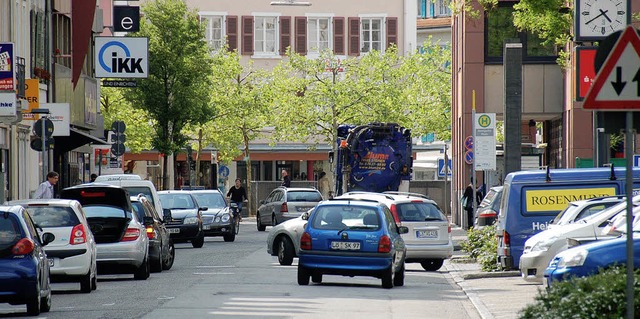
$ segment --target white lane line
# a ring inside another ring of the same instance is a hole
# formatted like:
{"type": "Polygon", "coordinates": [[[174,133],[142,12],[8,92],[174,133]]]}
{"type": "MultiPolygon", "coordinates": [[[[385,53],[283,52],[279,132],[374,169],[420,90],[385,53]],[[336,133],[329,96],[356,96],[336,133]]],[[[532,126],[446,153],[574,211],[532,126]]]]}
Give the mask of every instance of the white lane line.
{"type": "Polygon", "coordinates": [[[192,274],[197,275],[233,275],[236,273],[206,273],[200,272],[196,272],[192,274]]]}

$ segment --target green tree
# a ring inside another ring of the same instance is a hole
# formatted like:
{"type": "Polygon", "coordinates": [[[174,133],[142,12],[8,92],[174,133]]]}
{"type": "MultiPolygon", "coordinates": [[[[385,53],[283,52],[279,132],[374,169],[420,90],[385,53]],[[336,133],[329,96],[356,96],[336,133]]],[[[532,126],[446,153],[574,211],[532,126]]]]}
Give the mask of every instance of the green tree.
{"type": "Polygon", "coordinates": [[[104,86],[101,90],[101,106],[105,127],[109,129],[114,121],[123,121],[126,125],[126,133],[127,138],[125,144],[128,149],[133,153],[138,153],[142,151],[151,149],[152,133],[151,126],[153,126],[153,120],[149,118],[148,113],[141,109],[133,108],[129,102],[123,96],[123,89],[112,88],[104,86]]]}
{"type": "MultiPolygon", "coordinates": [[[[212,86],[212,61],[208,46],[204,39],[204,26],[200,25],[197,12],[189,9],[183,0],[153,0],[141,6],[145,17],[141,21],[140,31],[130,36],[149,37],[149,78],[138,81],[138,86],[130,91],[126,96],[133,105],[146,111],[154,121],[153,125],[154,133],[152,141],[153,147],[167,156],[175,153],[185,146],[189,138],[183,132],[184,125],[202,123],[211,117],[214,111],[210,106],[210,91],[212,86]]],[[[163,169],[163,188],[168,189],[168,159],[165,155],[163,169]]]]}

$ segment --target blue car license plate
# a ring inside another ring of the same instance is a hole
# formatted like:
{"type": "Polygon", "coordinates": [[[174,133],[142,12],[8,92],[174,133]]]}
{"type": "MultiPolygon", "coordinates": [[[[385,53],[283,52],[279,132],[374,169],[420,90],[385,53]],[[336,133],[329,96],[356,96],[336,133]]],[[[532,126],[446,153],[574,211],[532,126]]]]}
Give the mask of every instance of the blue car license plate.
{"type": "Polygon", "coordinates": [[[337,250],[360,250],[360,243],[358,242],[340,242],[335,241],[331,242],[331,248],[337,250]]]}

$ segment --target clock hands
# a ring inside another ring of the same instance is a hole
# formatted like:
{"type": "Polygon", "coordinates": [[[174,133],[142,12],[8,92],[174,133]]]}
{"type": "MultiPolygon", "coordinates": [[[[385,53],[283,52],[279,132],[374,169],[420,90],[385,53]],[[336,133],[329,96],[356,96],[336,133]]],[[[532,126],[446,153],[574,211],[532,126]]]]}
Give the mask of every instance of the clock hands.
{"type": "Polygon", "coordinates": [[[608,10],[605,10],[599,9],[600,13],[601,14],[599,14],[590,20],[585,22],[585,24],[589,24],[590,23],[602,16],[604,16],[609,22],[613,22],[612,21],[607,15],[608,10]]]}

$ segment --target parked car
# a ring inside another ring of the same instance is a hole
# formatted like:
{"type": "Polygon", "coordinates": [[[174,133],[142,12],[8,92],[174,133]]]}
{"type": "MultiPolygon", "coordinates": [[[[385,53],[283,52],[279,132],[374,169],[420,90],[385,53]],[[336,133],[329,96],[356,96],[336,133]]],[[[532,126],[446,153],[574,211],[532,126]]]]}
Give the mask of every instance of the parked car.
{"type": "Polygon", "coordinates": [[[280,265],[291,265],[294,258],[298,256],[298,252],[300,247],[300,239],[304,231],[305,226],[313,209],[311,209],[298,217],[279,224],[271,228],[268,234],[267,241],[267,252],[273,256],[277,256],[280,265]]]}
{"type": "Polygon", "coordinates": [[[192,190],[191,193],[199,207],[206,207],[207,209],[202,211],[203,229],[205,236],[222,236],[225,242],[233,242],[239,231],[240,223],[240,212],[237,211],[238,206],[234,204],[228,205],[222,193],[218,190],[192,190]]]}
{"type": "Polygon", "coordinates": [[[96,244],[84,211],[79,202],[75,200],[57,199],[30,199],[9,202],[10,205],[20,205],[27,209],[36,225],[45,231],[54,234],[57,239],[46,246],[45,251],[49,260],[51,281],[56,282],[79,282],[81,292],[88,293],[97,288],[97,251],[96,244]]]}
{"type": "Polygon", "coordinates": [[[318,203],[323,200],[321,193],[316,188],[294,188],[278,187],[271,192],[265,200],[261,200],[256,217],[258,231],[264,231],[267,226],[274,226],[284,221],[298,217],[303,213],[314,207],[318,203]]]}
{"type": "Polygon", "coordinates": [[[584,219],[585,218],[598,213],[605,209],[621,202],[625,200],[627,196],[621,195],[616,196],[600,197],[570,202],[567,207],[561,212],[558,215],[551,223],[548,228],[549,229],[553,228],[559,225],[564,225],[576,222],[584,219]]]}
{"type": "MultiPolygon", "coordinates": [[[[602,241],[597,241],[574,247],[560,253],[553,258],[544,272],[544,277],[547,287],[551,287],[553,283],[565,280],[572,277],[583,277],[597,274],[601,269],[605,269],[617,265],[625,265],[627,261],[626,246],[626,235],[615,239],[602,241]]],[[[640,229],[634,228],[633,246],[634,266],[640,265],[640,234],[637,233],[640,229]]]]}
{"type": "Polygon", "coordinates": [[[433,200],[429,199],[426,195],[412,193],[398,192],[373,193],[368,192],[348,192],[337,198],[350,199],[364,199],[375,200],[384,204],[390,209],[396,222],[400,225],[408,227],[409,232],[402,235],[407,251],[406,263],[419,262],[425,271],[435,271],[441,268],[445,259],[450,258],[453,253],[453,243],[451,237],[451,227],[448,219],[433,200]]]}
{"type": "Polygon", "coordinates": [[[150,269],[153,273],[171,269],[175,258],[175,249],[169,233],[163,221],[156,211],[152,203],[142,194],[130,197],[133,208],[139,220],[142,220],[146,230],[146,234],[149,240],[149,255],[150,269]]]}
{"type": "MultiPolygon", "coordinates": [[[[585,218],[576,223],[561,225],[541,232],[528,239],[525,243],[523,253],[520,258],[520,269],[522,278],[526,281],[533,282],[543,282],[544,271],[553,257],[560,252],[569,248],[567,240],[570,238],[575,241],[594,241],[596,238],[603,239],[602,231],[610,219],[626,211],[626,202],[623,201],[598,213],[585,218]]],[[[636,195],[633,200],[635,206],[640,200],[640,195],[636,195]]],[[[634,212],[640,211],[640,208],[634,206],[634,212]]]]}
{"type": "Polygon", "coordinates": [[[201,248],[204,244],[205,235],[203,228],[202,211],[208,209],[208,207],[200,207],[189,191],[177,190],[169,190],[165,191],[159,191],[158,195],[164,212],[164,216],[167,216],[165,223],[168,229],[172,239],[175,243],[190,242],[194,248],[201,248]]]}
{"type": "Polygon", "coordinates": [[[496,187],[491,187],[479,205],[475,215],[476,219],[474,228],[480,228],[491,225],[496,221],[498,214],[500,206],[502,195],[503,186],[494,186],[496,187]]]}
{"type": "Polygon", "coordinates": [[[324,275],[361,276],[372,276],[381,279],[383,289],[404,285],[406,249],[401,234],[405,234],[410,230],[405,226],[398,226],[395,221],[391,212],[385,205],[375,201],[342,199],[320,202],[309,217],[305,230],[301,237],[298,266],[297,281],[299,285],[308,285],[310,277],[314,283],[321,283],[324,275]]]}
{"type": "Polygon", "coordinates": [[[0,206],[0,302],[15,305],[26,304],[28,314],[34,316],[38,315],[42,312],[48,312],[51,307],[50,269],[49,262],[43,247],[56,239],[54,234],[47,232],[41,235],[31,217],[23,207],[17,205],[13,206],[0,206]]]}
{"type": "Polygon", "coordinates": [[[149,240],[146,234],[146,228],[134,213],[128,192],[121,187],[105,184],[92,183],[79,185],[63,189],[60,194],[61,198],[77,200],[83,206],[89,226],[95,238],[97,250],[97,264],[99,273],[133,274],[135,280],[145,280],[150,276],[149,250],[149,240]]]}

